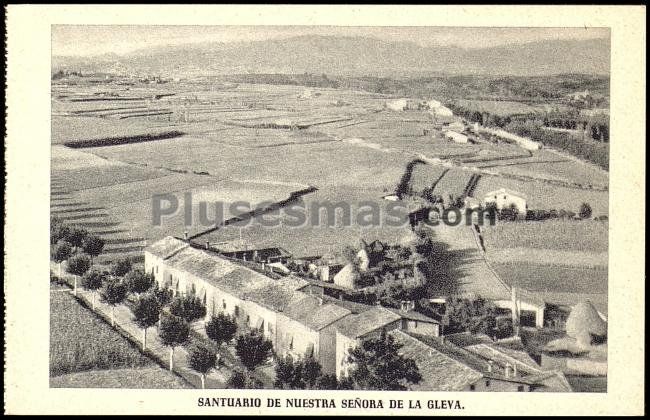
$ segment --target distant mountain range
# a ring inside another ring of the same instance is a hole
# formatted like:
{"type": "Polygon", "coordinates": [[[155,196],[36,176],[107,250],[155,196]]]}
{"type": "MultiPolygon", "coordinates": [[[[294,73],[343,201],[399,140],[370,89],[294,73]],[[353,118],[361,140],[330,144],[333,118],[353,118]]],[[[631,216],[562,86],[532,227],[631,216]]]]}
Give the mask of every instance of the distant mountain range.
{"type": "Polygon", "coordinates": [[[371,76],[394,77],[442,74],[536,76],[565,73],[574,73],[608,75],[610,64],[610,43],[605,39],[544,41],[487,48],[468,49],[441,46],[423,47],[411,42],[388,42],[372,38],[316,36],[312,35],[262,41],[227,43],[204,43],[148,48],[123,55],[111,54],[87,57],[52,56],[52,70],[76,70],[84,72],[101,72],[169,76],[215,75],[253,73],[283,73],[292,74],[309,73],[348,76],[371,76]]]}

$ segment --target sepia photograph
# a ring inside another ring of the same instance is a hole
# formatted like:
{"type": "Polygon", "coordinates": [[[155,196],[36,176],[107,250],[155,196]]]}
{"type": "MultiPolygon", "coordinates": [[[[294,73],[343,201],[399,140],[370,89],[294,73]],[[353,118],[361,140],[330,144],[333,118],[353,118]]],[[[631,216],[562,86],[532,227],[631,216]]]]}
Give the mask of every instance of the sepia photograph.
{"type": "Polygon", "coordinates": [[[96,26],[52,26],[52,83],[50,372],[52,387],[352,389],[496,392],[500,391],[603,392],[607,389],[609,85],[610,35],[607,28],[556,28],[96,26]],[[84,328],[67,328],[73,318],[84,328]]]}
{"type": "MultiPolygon", "coordinates": [[[[634,84],[646,66],[639,62],[637,76],[615,73],[621,53],[614,27],[595,20],[573,25],[547,18],[544,25],[485,20],[398,24],[309,19],[273,21],[193,19],[201,6],[177,6],[191,16],[175,20],[128,18],[99,19],[99,7],[89,10],[90,19],[51,19],[36,36],[50,56],[38,58],[38,77],[46,77],[49,90],[38,107],[20,112],[21,125],[8,125],[8,138],[16,140],[37,121],[44,138],[23,135],[22,148],[42,150],[45,160],[7,158],[9,176],[25,163],[34,177],[21,192],[9,189],[7,201],[42,204],[33,245],[43,251],[49,224],[49,261],[44,252],[18,263],[18,246],[4,245],[10,285],[15,288],[29,260],[42,267],[29,277],[48,297],[39,314],[40,385],[48,395],[92,395],[109,390],[127,395],[119,413],[134,414],[173,402],[209,415],[226,408],[252,414],[271,413],[403,413],[412,415],[478,413],[478,394],[512,400],[528,393],[534,412],[564,396],[609,402],[622,378],[634,382],[641,366],[620,367],[622,338],[644,337],[643,322],[616,327],[643,312],[643,303],[623,296],[643,296],[645,259],[623,260],[627,249],[644,250],[643,239],[623,232],[644,231],[644,221],[630,222],[644,213],[644,174],[645,132],[639,137],[638,120],[621,125],[625,100],[615,88],[624,79],[634,84]],[[49,264],[49,288],[43,281],[49,264]]],[[[8,73],[8,93],[15,101],[32,96],[15,81],[16,70],[8,73]]],[[[28,211],[7,210],[5,234],[16,217],[33,220],[28,211]]],[[[10,313],[27,302],[14,293],[10,313]]],[[[643,348],[629,342],[630,363],[643,348]]],[[[31,241],[32,231],[24,231],[20,241],[31,241]]],[[[69,413],[62,405],[48,412],[69,413]]],[[[12,334],[13,348],[22,340],[12,334]]]]}

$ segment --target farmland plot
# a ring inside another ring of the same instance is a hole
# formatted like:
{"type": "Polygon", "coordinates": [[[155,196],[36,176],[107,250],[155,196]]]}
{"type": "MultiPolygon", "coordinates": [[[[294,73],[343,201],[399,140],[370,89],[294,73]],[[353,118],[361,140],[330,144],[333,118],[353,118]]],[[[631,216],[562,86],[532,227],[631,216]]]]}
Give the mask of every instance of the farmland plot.
{"type": "Polygon", "coordinates": [[[482,197],[487,193],[501,188],[505,188],[520,192],[527,196],[528,209],[541,209],[548,210],[555,209],[559,210],[563,209],[577,213],[582,203],[588,203],[591,207],[593,211],[593,216],[608,215],[608,191],[602,191],[563,187],[545,183],[541,181],[523,181],[496,176],[484,175],[478,184],[475,194],[476,197],[482,197]]]}
{"type": "Polygon", "coordinates": [[[98,369],[131,368],[152,366],[153,362],[119,334],[98,318],[90,311],[79,304],[70,294],[63,292],[50,293],[50,372],[51,376],[98,369]]]}
{"type": "Polygon", "coordinates": [[[605,252],[608,250],[608,223],[592,221],[576,221],[552,220],[551,221],[533,222],[498,223],[493,226],[486,226],[481,229],[487,249],[508,249],[512,248],[553,249],[563,251],[605,252]]]}
{"type": "Polygon", "coordinates": [[[346,187],[333,189],[323,189],[303,197],[306,223],[298,227],[288,226],[286,221],[295,221],[294,217],[282,212],[264,217],[269,220],[277,220],[278,227],[268,227],[252,221],[244,226],[227,226],[201,238],[213,243],[237,240],[241,236],[243,240],[261,247],[281,246],[297,256],[321,255],[330,252],[340,253],[345,246],[357,247],[362,238],[369,242],[376,239],[394,244],[410,234],[409,225],[390,226],[385,222],[387,215],[386,207],[389,202],[380,198],[385,192],[380,189],[362,189],[346,187]],[[348,203],[351,207],[351,225],[344,224],[342,213],[338,213],[334,226],[327,226],[327,218],[330,213],[322,210],[318,219],[313,216],[314,203],[327,204],[348,203]],[[381,222],[378,226],[359,226],[356,222],[359,209],[364,201],[370,201],[379,205],[381,222]],[[310,223],[317,219],[320,225],[314,226],[310,223]]]}
{"type": "Polygon", "coordinates": [[[539,264],[532,262],[524,263],[500,263],[492,265],[502,279],[510,285],[520,287],[532,291],[579,293],[607,293],[607,287],[608,273],[606,268],[572,267],[566,267],[548,264],[539,264]]]}
{"type": "Polygon", "coordinates": [[[607,172],[590,164],[578,162],[573,159],[565,158],[549,151],[543,149],[538,151],[533,151],[533,157],[514,160],[493,161],[478,163],[477,166],[497,171],[501,173],[519,175],[539,178],[556,179],[567,182],[576,183],[584,185],[592,185],[600,187],[607,187],[609,177],[607,172]]]}

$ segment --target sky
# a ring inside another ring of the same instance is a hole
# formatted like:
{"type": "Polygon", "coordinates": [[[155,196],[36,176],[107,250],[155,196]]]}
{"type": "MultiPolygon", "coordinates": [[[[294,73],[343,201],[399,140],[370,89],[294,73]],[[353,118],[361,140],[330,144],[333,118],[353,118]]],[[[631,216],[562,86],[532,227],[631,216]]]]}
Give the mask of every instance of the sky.
{"type": "Polygon", "coordinates": [[[409,41],[424,46],[440,45],[445,46],[458,46],[464,48],[480,48],[548,40],[576,40],[609,38],[609,28],[490,28],[448,27],[353,27],[331,26],[133,26],[105,25],[52,25],[52,54],[64,56],[89,56],[109,53],[124,54],[136,50],[154,46],[187,44],[203,42],[229,42],[279,39],[303,35],[353,36],[372,37],[387,41],[409,41]]]}

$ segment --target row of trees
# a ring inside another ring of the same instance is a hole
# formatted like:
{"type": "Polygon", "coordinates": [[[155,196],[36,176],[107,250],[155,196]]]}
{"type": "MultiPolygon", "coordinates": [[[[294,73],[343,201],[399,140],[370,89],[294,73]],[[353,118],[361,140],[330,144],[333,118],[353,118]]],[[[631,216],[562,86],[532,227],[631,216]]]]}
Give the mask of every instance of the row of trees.
{"type": "Polygon", "coordinates": [[[74,282],[74,293],[77,294],[77,283],[78,277],[83,276],[91,268],[94,258],[101,254],[105,245],[105,241],[98,236],[91,234],[86,230],[77,226],[69,226],[60,219],[56,217],[51,217],[50,224],[50,251],[52,260],[58,264],[58,277],[62,276],[62,267],[64,262],[67,262],[66,267],[66,271],[73,276],[74,282]]]}
{"type": "Polygon", "coordinates": [[[494,213],[499,221],[514,221],[519,220],[521,216],[527,221],[540,221],[552,219],[576,219],[576,217],[582,220],[591,219],[593,212],[591,206],[587,203],[582,203],[577,214],[574,212],[562,209],[560,210],[553,209],[549,210],[537,209],[527,210],[525,215],[521,215],[516,205],[512,204],[499,210],[496,207],[496,203],[486,203],[485,211],[494,213]]]}
{"type": "Polygon", "coordinates": [[[544,129],[539,121],[526,121],[524,122],[513,122],[504,128],[508,131],[517,134],[521,136],[528,137],[545,145],[561,149],[575,156],[596,164],[604,169],[608,170],[609,166],[609,144],[591,141],[586,141],[564,132],[555,132],[544,129]]]}

